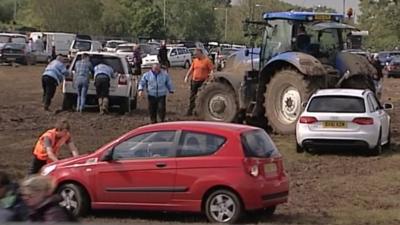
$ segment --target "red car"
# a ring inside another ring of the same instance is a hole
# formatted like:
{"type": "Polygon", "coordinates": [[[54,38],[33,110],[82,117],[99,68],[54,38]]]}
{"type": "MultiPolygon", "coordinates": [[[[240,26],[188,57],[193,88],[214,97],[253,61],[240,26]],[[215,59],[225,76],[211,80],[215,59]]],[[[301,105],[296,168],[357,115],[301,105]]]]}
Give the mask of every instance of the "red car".
{"type": "Polygon", "coordinates": [[[42,169],[42,175],[49,175],[55,178],[58,193],[65,199],[60,203],[76,215],[83,215],[90,209],[117,209],[140,210],[175,211],[203,212],[211,222],[235,223],[245,211],[264,209],[264,213],[272,214],[278,204],[288,202],[288,178],[283,167],[282,157],[272,141],[265,131],[251,126],[211,122],[172,122],[145,126],[135,129],[105,145],[93,153],[52,163],[42,169]]]}

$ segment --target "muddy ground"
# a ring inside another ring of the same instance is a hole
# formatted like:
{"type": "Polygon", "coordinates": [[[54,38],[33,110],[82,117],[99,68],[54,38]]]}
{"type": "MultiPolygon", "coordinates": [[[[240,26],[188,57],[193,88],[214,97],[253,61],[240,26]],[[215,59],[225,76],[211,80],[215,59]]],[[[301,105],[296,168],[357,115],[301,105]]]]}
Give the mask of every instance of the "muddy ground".
{"type": "MultiPolygon", "coordinates": [[[[394,142],[384,154],[378,157],[368,157],[361,152],[351,152],[338,150],[326,152],[317,155],[301,154],[295,154],[294,136],[272,136],[285,158],[285,165],[291,180],[290,199],[288,203],[280,206],[272,218],[248,219],[244,222],[271,224],[400,224],[400,149],[395,142],[400,141],[399,131],[400,127],[400,79],[386,79],[385,84],[384,101],[390,98],[396,109],[391,112],[393,121],[392,126],[392,133],[394,142]]],[[[94,111],[81,114],[69,112],[63,112],[58,114],[46,112],[42,109],[41,100],[42,92],[40,78],[43,66],[37,65],[16,67],[0,66],[0,170],[4,170],[18,178],[22,178],[26,173],[31,157],[32,146],[41,133],[52,126],[56,119],[60,117],[65,117],[72,121],[72,131],[75,142],[82,153],[94,150],[100,146],[124,133],[141,125],[148,123],[147,105],[145,100],[141,99],[138,103],[138,108],[129,115],[121,115],[114,113],[102,117],[94,111]]],[[[204,217],[196,215],[184,215],[171,213],[117,212],[111,212],[96,212],[83,220],[90,222],[121,223],[152,223],[156,222],[169,223],[205,223],[204,217]]],[[[184,70],[172,69],[172,76],[177,92],[167,98],[167,110],[168,120],[182,120],[195,119],[183,116],[188,102],[188,86],[183,83],[184,70]]],[[[51,108],[54,110],[60,108],[62,99],[61,89],[58,89],[51,108]]]]}

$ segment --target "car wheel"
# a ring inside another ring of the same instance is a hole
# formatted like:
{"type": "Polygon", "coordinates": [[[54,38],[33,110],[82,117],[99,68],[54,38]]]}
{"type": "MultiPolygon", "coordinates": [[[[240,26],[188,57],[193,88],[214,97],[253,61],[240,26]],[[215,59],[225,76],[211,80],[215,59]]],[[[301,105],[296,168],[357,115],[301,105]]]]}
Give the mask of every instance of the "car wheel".
{"type": "Polygon", "coordinates": [[[59,205],[65,208],[72,213],[76,217],[80,216],[84,216],[89,210],[90,202],[89,198],[85,191],[79,186],[75,184],[71,183],[61,185],[58,189],[57,192],[62,198],[62,200],[59,205]]]}
{"type": "Polygon", "coordinates": [[[232,192],[227,190],[217,190],[209,195],[206,201],[205,208],[205,212],[207,217],[210,222],[219,223],[227,223],[231,224],[237,222],[242,214],[242,206],[238,196],[232,192]]]}
{"type": "Polygon", "coordinates": [[[376,146],[372,149],[370,151],[370,155],[373,156],[377,156],[381,154],[382,152],[382,146],[381,141],[382,131],[380,130],[376,146]]]}
{"type": "Polygon", "coordinates": [[[121,98],[120,107],[120,113],[122,114],[126,113],[129,113],[131,108],[129,107],[131,107],[130,104],[130,98],[128,97],[123,97],[121,98]]]}
{"type": "Polygon", "coordinates": [[[184,65],[185,70],[186,69],[189,69],[190,65],[190,62],[188,61],[186,61],[184,65]]]}
{"type": "Polygon", "coordinates": [[[68,93],[64,93],[64,96],[62,106],[62,110],[73,110],[73,106],[75,105],[76,101],[75,101],[76,99],[74,94],[68,93]]]}
{"type": "Polygon", "coordinates": [[[304,152],[304,148],[299,145],[300,144],[296,143],[296,152],[299,153],[303,153],[304,152]]]}

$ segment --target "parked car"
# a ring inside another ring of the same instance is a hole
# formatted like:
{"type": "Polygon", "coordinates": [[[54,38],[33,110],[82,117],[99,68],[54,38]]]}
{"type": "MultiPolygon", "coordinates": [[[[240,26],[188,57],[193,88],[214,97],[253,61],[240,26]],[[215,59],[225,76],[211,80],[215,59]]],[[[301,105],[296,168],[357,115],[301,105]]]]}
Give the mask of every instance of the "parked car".
{"type": "Polygon", "coordinates": [[[64,199],[61,205],[72,211],[76,215],[83,215],[90,209],[113,209],[200,212],[205,214],[210,222],[235,223],[245,211],[264,209],[264,213],[271,215],[275,210],[276,206],[288,200],[288,178],[284,170],[282,157],[273,142],[264,130],[254,127],[224,123],[184,121],[154,124],[135,129],[108,143],[93,153],[48,164],[42,169],[41,174],[52,176],[55,180],[58,192],[64,199]]]}
{"type": "Polygon", "coordinates": [[[89,52],[95,51],[99,52],[102,51],[102,47],[101,42],[97,41],[88,40],[84,39],[76,39],[72,41],[71,46],[69,52],[68,58],[71,60],[75,57],[78,52],[87,51],[91,51],[89,52]]]}
{"type": "Polygon", "coordinates": [[[387,77],[400,77],[400,57],[396,57],[392,59],[389,64],[385,67],[385,71],[387,75],[387,77]]]}
{"type": "Polygon", "coordinates": [[[27,41],[27,37],[24,35],[12,33],[0,33],[0,63],[12,63],[14,62],[26,65],[29,64],[35,64],[36,60],[35,56],[28,50],[27,41]]]}
{"type": "MultiPolygon", "coordinates": [[[[64,96],[63,105],[63,110],[69,110],[76,105],[76,97],[77,90],[74,84],[74,71],[77,60],[81,59],[82,54],[86,53],[90,55],[90,60],[93,66],[95,66],[100,63],[104,63],[110,66],[118,73],[117,77],[111,79],[110,84],[110,93],[109,91],[110,106],[119,106],[120,111],[121,113],[130,112],[131,110],[136,108],[137,102],[137,89],[138,81],[140,77],[132,75],[131,67],[129,65],[125,57],[113,53],[103,52],[78,52],[76,57],[73,60],[69,69],[72,76],[66,78],[63,83],[63,92],[64,96]]],[[[87,96],[86,104],[97,106],[96,90],[93,77],[90,81],[87,96]]]]}
{"type": "Polygon", "coordinates": [[[192,56],[189,50],[185,47],[167,47],[168,51],[168,58],[170,62],[171,67],[178,67],[189,68],[192,62],[192,56]]]}
{"type": "Polygon", "coordinates": [[[51,59],[52,53],[52,49],[54,46],[56,55],[60,54],[64,55],[68,55],[69,53],[70,47],[72,43],[75,39],[77,34],[67,33],[42,32],[33,32],[30,34],[30,38],[32,38],[34,44],[38,38],[39,36],[43,42],[43,47],[45,48],[40,50],[36,49],[32,52],[35,56],[37,62],[43,62],[48,63],[51,59]]]}
{"type": "MultiPolygon", "coordinates": [[[[157,53],[158,55],[158,50],[155,45],[151,44],[139,44],[140,50],[141,50],[142,64],[142,68],[147,68],[151,67],[151,65],[158,62],[157,53]]],[[[135,43],[124,43],[126,44],[122,44],[118,45],[115,52],[119,55],[126,57],[129,63],[132,64],[133,62],[133,48],[135,45],[135,43]]]]}
{"type": "Polygon", "coordinates": [[[105,51],[111,52],[115,52],[118,45],[128,43],[127,41],[121,40],[110,40],[106,42],[105,47],[104,46],[105,51]]]}
{"type": "Polygon", "coordinates": [[[390,123],[390,117],[385,110],[392,109],[394,105],[384,104],[383,108],[373,92],[369,90],[351,89],[326,89],[320,90],[311,96],[305,110],[301,115],[297,123],[296,129],[297,151],[300,152],[314,150],[319,147],[333,147],[337,146],[352,147],[356,147],[366,149],[373,155],[377,155],[381,153],[383,145],[389,145],[391,140],[390,123]]]}
{"type": "Polygon", "coordinates": [[[400,51],[383,51],[378,53],[378,58],[381,63],[382,66],[384,66],[391,62],[392,57],[400,56],[400,51]]]}

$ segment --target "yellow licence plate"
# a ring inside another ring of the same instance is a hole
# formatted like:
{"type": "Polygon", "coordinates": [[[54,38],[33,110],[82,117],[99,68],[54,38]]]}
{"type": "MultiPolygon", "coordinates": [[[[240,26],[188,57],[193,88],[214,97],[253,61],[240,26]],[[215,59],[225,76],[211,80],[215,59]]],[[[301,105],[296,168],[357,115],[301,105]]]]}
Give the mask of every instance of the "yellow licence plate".
{"type": "Polygon", "coordinates": [[[326,128],[345,128],[347,127],[347,123],[343,121],[327,121],[323,122],[323,127],[326,128]]]}
{"type": "Polygon", "coordinates": [[[268,163],[270,164],[265,164],[264,167],[264,172],[265,174],[269,173],[273,173],[277,171],[276,165],[273,163],[268,163]]]}
{"type": "Polygon", "coordinates": [[[314,19],[317,20],[325,20],[323,21],[327,20],[331,20],[331,16],[329,15],[315,15],[314,19]]]}

